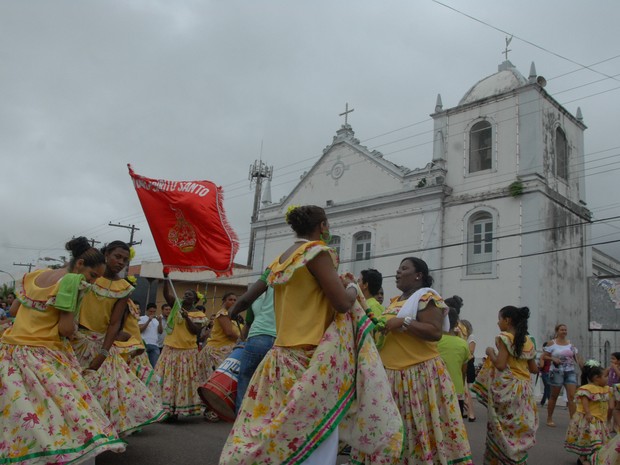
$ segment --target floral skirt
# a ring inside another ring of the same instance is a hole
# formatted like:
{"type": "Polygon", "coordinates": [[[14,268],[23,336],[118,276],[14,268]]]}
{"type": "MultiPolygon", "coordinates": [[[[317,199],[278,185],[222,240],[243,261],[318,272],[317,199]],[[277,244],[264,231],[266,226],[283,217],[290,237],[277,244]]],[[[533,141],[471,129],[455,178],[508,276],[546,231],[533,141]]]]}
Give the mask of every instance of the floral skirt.
{"type": "Polygon", "coordinates": [[[484,461],[484,465],[505,465],[526,464],[528,456],[528,450],[536,444],[535,436],[538,426],[538,419],[536,403],[533,394],[533,387],[530,380],[518,380],[508,367],[503,371],[496,370],[488,358],[481,369],[471,390],[475,393],[479,401],[487,407],[488,413],[487,435],[484,461]]]}
{"type": "Polygon", "coordinates": [[[212,374],[232,352],[236,344],[232,344],[221,347],[213,347],[206,344],[199,353],[199,362],[201,369],[205,374],[207,380],[212,374]]]}
{"type": "Polygon", "coordinates": [[[155,374],[155,371],[151,365],[148,356],[145,352],[141,352],[133,356],[127,362],[131,370],[149,389],[157,400],[161,403],[161,378],[155,374]]]}
{"type": "Polygon", "coordinates": [[[616,434],[614,438],[609,441],[609,442],[599,449],[592,455],[591,460],[592,465],[620,465],[620,434],[616,434]]]}
{"type": "Polygon", "coordinates": [[[155,375],[161,377],[161,396],[164,410],[170,415],[191,416],[200,415],[204,405],[198,393],[198,388],[207,382],[207,378],[199,363],[199,353],[197,349],[180,349],[164,346],[155,368],[155,375]]]}
{"type": "Polygon", "coordinates": [[[371,464],[384,463],[410,465],[449,465],[453,464],[466,465],[473,464],[469,441],[460,411],[453,383],[441,358],[437,357],[402,370],[386,370],[394,399],[399,408],[405,427],[405,438],[402,458],[386,462],[369,459],[360,462],[353,452],[352,463],[356,464],[360,463],[371,464]]]}
{"type": "Polygon", "coordinates": [[[592,421],[587,420],[584,413],[580,412],[576,412],[571,419],[566,433],[564,446],[565,450],[576,454],[580,456],[589,456],[593,454],[609,441],[610,435],[606,423],[598,418],[592,416],[592,421]]]}
{"type": "MultiPolygon", "coordinates": [[[[403,425],[397,406],[392,399],[387,380],[375,344],[369,336],[372,326],[361,307],[356,305],[350,314],[338,314],[326,331],[317,348],[290,348],[274,346],[267,354],[254,373],[234,424],[220,457],[220,465],[245,465],[264,463],[295,465],[314,459],[337,430],[340,439],[361,449],[366,454],[379,454],[383,457],[399,457],[402,449],[403,425]]],[[[336,454],[335,448],[333,460],[335,464],[336,454]]]]}
{"type": "MultiPolygon", "coordinates": [[[[128,434],[147,425],[163,420],[166,416],[159,401],[146,386],[131,370],[120,353],[113,346],[109,355],[97,371],[85,369],[83,375],[92,392],[98,400],[113,426],[120,435],[128,434]]],[[[80,329],[71,343],[82,368],[88,367],[93,358],[97,355],[105,335],[80,329]]]]}
{"type": "Polygon", "coordinates": [[[80,368],[70,348],[68,352],[39,347],[0,344],[0,463],[41,464],[57,463],[61,464],[93,456],[105,451],[124,452],[125,443],[120,440],[80,374],[80,368]]]}

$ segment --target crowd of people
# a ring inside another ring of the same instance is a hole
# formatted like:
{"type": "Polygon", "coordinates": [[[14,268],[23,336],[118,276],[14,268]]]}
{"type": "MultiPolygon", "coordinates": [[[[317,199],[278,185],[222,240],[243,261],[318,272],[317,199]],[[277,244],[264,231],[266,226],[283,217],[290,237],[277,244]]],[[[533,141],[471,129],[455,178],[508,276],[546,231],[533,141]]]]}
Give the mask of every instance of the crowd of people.
{"type": "Polygon", "coordinates": [[[347,453],[354,464],[473,464],[472,455],[464,420],[476,422],[474,397],[487,409],[487,431],[484,464],[525,464],[540,424],[532,375],[540,376],[544,386],[541,406],[547,403],[546,428],[557,428],[553,416],[561,390],[566,393],[570,419],[564,446],[583,464],[618,464],[620,419],[620,353],[613,353],[609,369],[592,360],[584,361],[568,337],[567,324],[557,324],[553,337],[539,349],[528,333],[529,308],[506,305],[498,310],[498,335],[476,364],[476,341],[471,323],[461,317],[464,300],[456,295],[444,299],[434,288],[429,266],[419,257],[403,257],[396,272],[396,286],[401,293],[384,304],[381,271],[366,268],[357,276],[338,273],[338,257],[330,246],[330,225],[323,209],[315,206],[291,206],[285,217],[296,236],[243,295],[224,294],[221,308],[208,317],[198,292],[190,289],[178,296],[164,268],[163,305],[147,304],[144,315],[131,297],[134,286],[121,276],[130,259],[130,246],[117,240],[98,250],[82,237],[70,240],[66,246],[72,258],[66,267],[28,272],[0,318],[0,416],[5,419],[0,426],[0,463],[70,463],[107,451],[122,452],[127,447],[122,438],[158,421],[177,422],[179,417],[202,415],[209,421],[219,421],[222,415],[214,405],[206,405],[201,392],[231,354],[239,352],[238,381],[230,415],[236,418],[220,457],[221,465],[267,463],[335,464],[339,454],[347,453]]]}

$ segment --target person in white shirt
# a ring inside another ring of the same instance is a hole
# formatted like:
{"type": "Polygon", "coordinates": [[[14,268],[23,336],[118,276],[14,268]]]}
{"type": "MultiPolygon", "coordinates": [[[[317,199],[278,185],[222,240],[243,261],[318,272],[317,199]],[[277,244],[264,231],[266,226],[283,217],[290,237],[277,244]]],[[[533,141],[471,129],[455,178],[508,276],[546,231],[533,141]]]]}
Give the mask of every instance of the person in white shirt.
{"type": "MultiPolygon", "coordinates": [[[[164,302],[161,306],[161,310],[162,324],[165,326],[169,316],[171,312],[171,306],[164,302]]],[[[164,346],[164,340],[166,335],[166,331],[162,331],[162,332],[158,334],[158,342],[157,344],[160,350],[160,354],[164,346]]]]}
{"type": "Polygon", "coordinates": [[[163,334],[162,316],[156,314],[157,308],[156,304],[152,303],[147,305],[146,314],[140,317],[139,322],[139,327],[145,344],[148,357],[152,366],[155,367],[160,353],[160,349],[158,345],[158,337],[163,334]]]}

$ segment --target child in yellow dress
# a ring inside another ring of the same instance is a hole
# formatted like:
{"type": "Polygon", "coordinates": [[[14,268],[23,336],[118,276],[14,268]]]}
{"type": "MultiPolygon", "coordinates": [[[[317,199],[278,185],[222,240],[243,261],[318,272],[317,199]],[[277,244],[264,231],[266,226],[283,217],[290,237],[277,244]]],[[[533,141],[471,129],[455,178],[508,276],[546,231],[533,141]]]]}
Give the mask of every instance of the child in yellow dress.
{"type": "Polygon", "coordinates": [[[566,435],[564,448],[568,451],[579,455],[578,462],[583,465],[590,465],[592,457],[610,438],[610,433],[607,427],[607,414],[609,406],[613,407],[613,400],[610,388],[607,384],[607,379],[604,368],[595,360],[589,360],[584,365],[581,376],[582,386],[576,391],[576,411],[571,420],[566,435]]]}

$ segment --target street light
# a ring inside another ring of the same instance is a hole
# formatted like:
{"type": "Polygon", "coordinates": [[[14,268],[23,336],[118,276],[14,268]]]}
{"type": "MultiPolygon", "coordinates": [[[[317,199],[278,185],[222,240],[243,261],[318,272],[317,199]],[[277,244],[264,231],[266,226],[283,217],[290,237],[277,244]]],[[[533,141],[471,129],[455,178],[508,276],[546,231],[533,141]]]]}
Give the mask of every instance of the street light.
{"type": "Polygon", "coordinates": [[[64,265],[66,262],[66,257],[64,256],[60,256],[60,258],[44,257],[41,258],[41,260],[46,261],[56,261],[61,263],[64,265]]]}

